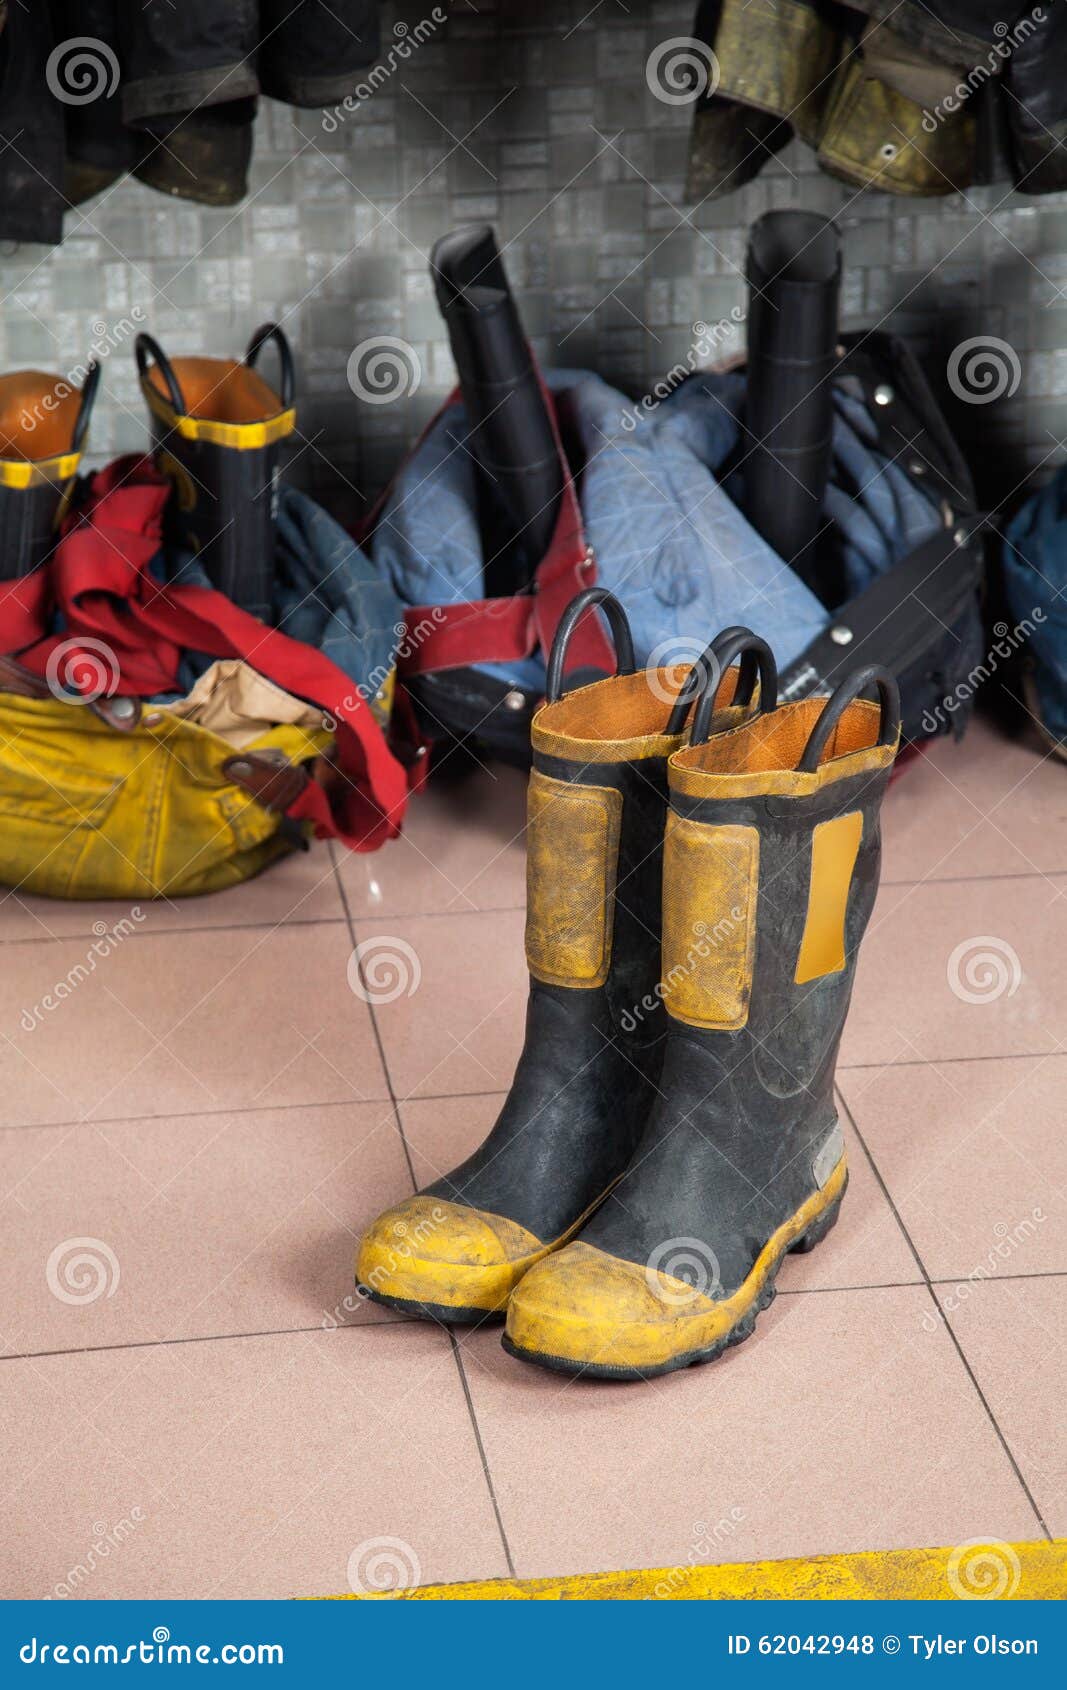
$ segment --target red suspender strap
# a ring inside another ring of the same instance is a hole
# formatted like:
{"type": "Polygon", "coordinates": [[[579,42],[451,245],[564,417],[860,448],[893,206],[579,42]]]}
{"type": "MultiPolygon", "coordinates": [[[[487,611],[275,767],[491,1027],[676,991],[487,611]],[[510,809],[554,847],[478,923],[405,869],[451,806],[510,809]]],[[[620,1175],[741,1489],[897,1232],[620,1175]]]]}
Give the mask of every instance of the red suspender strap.
{"type": "Polygon", "coordinates": [[[95,478],[89,503],[60,544],[48,568],[0,588],[0,650],[20,651],[22,663],[36,673],[46,673],[49,657],[62,645],[71,655],[69,667],[75,670],[79,647],[92,662],[92,641],[104,642],[117,659],[122,692],[142,695],[175,690],[181,653],[187,648],[214,657],[240,657],[286,690],[321,708],[335,730],[338,773],[333,803],[313,780],[298,797],[288,813],[312,819],[320,836],[335,836],[355,850],[371,850],[398,833],[413,779],[392,752],[373,713],[348,676],[320,652],[261,623],[213,589],[156,582],[146,567],[160,545],[160,519],[168,488],[144,460],[119,460],[95,478]],[[53,607],[61,611],[65,627],[61,635],[45,635],[53,607]]]}
{"type": "MultiPolygon", "coordinates": [[[[586,542],[579,503],[560,438],[554,398],[541,383],[564,473],[564,485],[556,526],[550,545],[536,572],[534,593],[510,597],[411,607],[405,614],[406,633],[397,662],[401,678],[483,663],[510,663],[530,656],[539,648],[546,659],[560,619],[568,604],[582,589],[596,583],[596,566],[586,542]]],[[[580,622],[568,651],[567,668],[594,667],[612,673],[616,664],[613,651],[596,611],[590,611],[580,622]]],[[[367,543],[391,496],[384,494],[361,533],[367,543]]],[[[457,402],[458,392],[454,392],[424,431],[412,455],[448,408],[457,402]]]]}

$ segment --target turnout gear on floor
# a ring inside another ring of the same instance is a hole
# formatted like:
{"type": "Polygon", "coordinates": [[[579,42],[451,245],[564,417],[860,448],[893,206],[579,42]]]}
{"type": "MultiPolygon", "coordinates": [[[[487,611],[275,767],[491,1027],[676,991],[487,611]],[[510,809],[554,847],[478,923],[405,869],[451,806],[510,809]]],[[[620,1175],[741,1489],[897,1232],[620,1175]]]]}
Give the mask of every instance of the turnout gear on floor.
{"type": "Polygon", "coordinates": [[[253,333],[243,361],[205,357],[168,358],[151,335],[139,333],[135,347],[142,392],[150,410],[157,468],[173,483],[166,524],[168,546],[196,554],[212,584],[251,614],[267,619],[272,605],[278,446],[295,428],[293,359],[286,336],[275,324],[264,324],[253,333]],[[273,390],[253,366],[267,341],[276,343],[281,367],[280,393],[273,390]]]}
{"type": "MultiPolygon", "coordinates": [[[[1029,708],[1057,755],[1067,760],[1067,542],[1067,473],[1061,468],[1046,485],[1026,501],[1005,528],[1001,551],[1004,592],[1015,624],[997,623],[994,644],[970,677],[970,692],[1016,653],[1025,652],[1024,683],[1029,708]]],[[[953,711],[959,707],[957,697],[945,698],[942,708],[953,711]]]]}
{"type": "Polygon", "coordinates": [[[423,765],[386,734],[399,616],[398,603],[348,536],[305,496],[280,488],[273,627],[255,619],[211,587],[196,560],[168,560],[162,546],[162,517],[170,486],[146,460],[126,459],[93,477],[53,556],[31,575],[0,584],[0,653],[9,658],[0,677],[0,808],[10,825],[0,830],[0,879],[49,895],[71,897],[182,895],[232,884],[315,832],[361,851],[398,834],[409,790],[421,783],[423,765]],[[234,723],[252,724],[243,743],[229,733],[234,723]]]}
{"type": "MultiPolygon", "coordinates": [[[[818,594],[772,549],[745,515],[746,377],[744,370],[703,369],[684,379],[675,371],[647,401],[637,404],[589,373],[553,371],[545,375],[566,469],[560,519],[533,594],[481,599],[483,568],[468,423],[454,398],[436,417],[400,471],[370,526],[366,547],[408,607],[399,667],[429,739],[472,738],[495,754],[529,763],[530,723],[545,690],[545,663],[560,602],[595,580],[617,595],[629,615],[640,665],[695,655],[694,630],[739,624],[754,627],[780,657],[783,695],[793,698],[831,689],[850,668],[873,661],[892,668],[902,689],[906,738],[965,727],[964,711],[930,729],[926,712],[969,673],[984,648],[976,598],[983,560],[970,475],[913,354],[898,338],[871,332],[845,337],[834,379],[832,462],[813,568],[818,594]]],[[[576,654],[581,668],[606,674],[610,658],[592,647],[576,654]]]]}
{"type": "MultiPolygon", "coordinates": [[[[533,724],[534,765],[529,788],[526,952],[530,975],[525,1042],[508,1097],[485,1143],[462,1165],[379,1217],[361,1241],[355,1270],[361,1292],[392,1308],[449,1322],[474,1322],[501,1313],[521,1275],[571,1237],[626,1165],[655,1094],[663,1052],[664,1012],[655,990],[659,978],[661,861],[668,755],[681,744],[695,684],[673,669],[636,673],[629,627],[619,605],[601,588],[579,595],[560,623],[549,665],[547,697],[533,724]],[[571,634],[589,606],[600,603],[610,615],[618,656],[618,673],[561,696],[563,666],[571,634]]],[[[760,656],[761,698],[775,697],[773,662],[762,643],[748,636],[709,650],[714,680],[740,645],[754,645],[760,656]]],[[[743,677],[731,670],[721,696],[747,702],[756,679],[750,656],[743,677]]]]}
{"type": "MultiPolygon", "coordinates": [[[[77,899],[176,897],[219,890],[253,876],[300,841],[299,824],[285,819],[285,803],[306,779],[305,769],[332,752],[333,734],[324,724],[323,712],[290,695],[241,662],[215,663],[186,699],[159,709],[123,697],[99,698],[93,705],[56,699],[47,681],[6,658],[0,660],[0,882],[27,892],[77,899]]],[[[100,656],[89,649],[84,664],[100,656]]]]}
{"type": "Polygon", "coordinates": [[[897,750],[900,717],[896,685],[886,672],[861,668],[826,699],[787,704],[706,740],[707,699],[697,708],[690,743],[669,759],[670,808],[664,844],[662,989],[669,1030],[656,1101],[632,1160],[602,1206],[568,1246],[532,1268],[510,1298],[505,1346],[514,1356],[567,1372],[626,1378],[648,1377],[711,1359],[752,1332],[758,1310],[773,1298],[775,1275],[787,1251],[810,1249],[835,1222],[848,1174],[833,1096],[834,1067],[852,988],[857,952],[873,906],[880,859],[879,811],[897,750]],[[858,696],[878,684],[880,706],[858,696]]]}
{"type": "Polygon", "coordinates": [[[80,390],[67,378],[32,370],[0,375],[0,581],[29,574],[52,553],[75,483],[100,377],[100,366],[90,361],[80,390]]]}
{"type": "MultiPolygon", "coordinates": [[[[1067,188],[1067,159],[1062,148],[1067,122],[1067,9],[1058,4],[1006,12],[1000,0],[942,0],[936,8],[910,0],[700,0],[694,31],[704,74],[692,131],[688,191],[694,200],[732,192],[755,177],[767,160],[798,134],[814,151],[823,170],[848,182],[905,195],[947,195],[981,182],[1007,177],[1024,193],[1046,193],[1067,188]]],[[[669,58],[659,72],[670,76],[669,58]]]]}

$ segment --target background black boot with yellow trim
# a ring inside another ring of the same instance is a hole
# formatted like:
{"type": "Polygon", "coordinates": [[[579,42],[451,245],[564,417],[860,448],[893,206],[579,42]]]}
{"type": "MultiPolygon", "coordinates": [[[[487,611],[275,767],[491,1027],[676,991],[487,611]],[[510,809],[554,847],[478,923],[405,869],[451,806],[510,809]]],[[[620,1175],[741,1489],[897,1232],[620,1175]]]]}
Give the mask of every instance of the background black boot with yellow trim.
{"type": "Polygon", "coordinates": [[[694,722],[692,743],[669,760],[670,810],[665,839],[663,985],[670,1026],[659,1099],[631,1163],[608,1199],[574,1242],[526,1276],[510,1302],[505,1347],[514,1355],[563,1372],[642,1379],[710,1359],[751,1333],[757,1313],[774,1295],[774,1278],[786,1251],[812,1248],[835,1221],[848,1176],[833,1096],[835,1058],[850,999],[857,952],[875,900],[880,862],[879,812],[900,735],[896,685],[884,670],[864,669],[851,676],[831,697],[788,704],[704,742],[704,700],[694,722]],[[882,710],[858,695],[877,684],[882,710]]]}
{"type": "Polygon", "coordinates": [[[29,574],[49,556],[58,540],[58,531],[73,492],[100,376],[100,366],[90,361],[80,391],[66,378],[37,371],[18,371],[0,376],[0,579],[11,579],[29,574]]]}
{"type": "MultiPolygon", "coordinates": [[[[484,1144],[461,1166],[379,1218],[362,1240],[355,1275],[363,1293],[393,1308],[450,1322],[475,1322],[503,1312],[513,1288],[530,1267],[572,1236],[627,1164],[656,1094],[667,1023],[659,995],[662,846],[667,799],[666,759],[682,742],[688,710],[705,672],[700,664],[679,690],[680,673],[669,670],[634,673],[632,641],[622,607],[601,588],[580,594],[561,620],[548,667],[547,700],[533,722],[534,765],[529,787],[527,954],[531,977],[524,1048],[504,1107],[484,1144]],[[577,620],[596,603],[605,607],[615,636],[619,673],[561,697],[563,660],[577,620]]],[[[742,708],[753,692],[757,665],[748,659],[726,675],[721,694],[742,708]]],[[[773,661],[767,648],[745,633],[763,652],[762,696],[774,695],[773,661]]],[[[721,671],[714,643],[705,658],[716,681],[721,671]]]]}
{"type": "Polygon", "coordinates": [[[181,357],[170,360],[152,337],[143,333],[136,338],[136,355],[142,390],[151,414],[157,467],[173,482],[166,515],[167,543],[196,554],[214,585],[237,605],[264,620],[271,620],[275,547],[274,498],[279,443],[295,428],[293,360],[287,339],[275,324],[264,324],[252,335],[243,361],[204,357],[181,357]],[[280,391],[273,389],[254,367],[262,347],[272,339],[277,345],[281,368],[280,391]]]}

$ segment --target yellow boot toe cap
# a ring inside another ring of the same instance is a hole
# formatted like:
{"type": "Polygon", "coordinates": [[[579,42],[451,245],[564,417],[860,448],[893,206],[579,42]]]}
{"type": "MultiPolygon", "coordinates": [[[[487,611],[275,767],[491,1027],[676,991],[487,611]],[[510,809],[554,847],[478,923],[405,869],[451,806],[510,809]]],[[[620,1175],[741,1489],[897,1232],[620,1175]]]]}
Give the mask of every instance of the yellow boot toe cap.
{"type": "Polygon", "coordinates": [[[528,1272],[510,1300],[505,1341],[511,1352],[570,1371],[637,1376],[648,1370],[659,1371],[714,1343],[731,1328],[730,1303],[719,1303],[669,1275],[611,1255],[578,1240],[528,1272]]]}
{"type": "Polygon", "coordinates": [[[507,1218],[433,1196],[416,1196],[383,1213],[360,1241],[355,1274],[359,1286],[377,1300],[394,1305],[411,1305],[411,1312],[461,1319],[502,1311],[517,1281],[548,1249],[533,1233],[507,1218]]]}

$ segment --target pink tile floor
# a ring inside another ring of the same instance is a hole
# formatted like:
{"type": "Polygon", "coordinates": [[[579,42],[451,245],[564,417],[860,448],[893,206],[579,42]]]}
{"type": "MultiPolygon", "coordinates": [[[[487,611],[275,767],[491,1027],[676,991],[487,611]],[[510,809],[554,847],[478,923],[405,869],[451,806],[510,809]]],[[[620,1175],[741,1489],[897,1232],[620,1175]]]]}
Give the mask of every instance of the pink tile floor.
{"type": "Polygon", "coordinates": [[[289,1597],[407,1583],[693,1563],[1067,1533],[1063,1294],[1067,1289],[1067,769],[979,721],[961,747],[942,743],[895,786],[887,803],[884,883],[861,964],[838,1077],[854,1180],[838,1228],[811,1257],[789,1259],[755,1337],[714,1365],[638,1387],[567,1381],[509,1360],[494,1328],[455,1334],[394,1319],[352,1298],[351,1261],[360,1229],[381,1208],[463,1157],[491,1124],[520,1045],[525,992],[522,946],[524,780],[500,767],[438,782],[414,807],[404,839],[374,856],[337,859],[322,846],[218,897],[148,907],[143,924],[53,1011],[34,1011],[124,910],[0,894],[0,1032],[5,1048],[0,1140],[0,1398],[4,1430],[0,1591],[4,1596],[289,1597]],[[362,1002],[347,984],[355,944],[385,969],[377,1003],[362,1002]]]}

